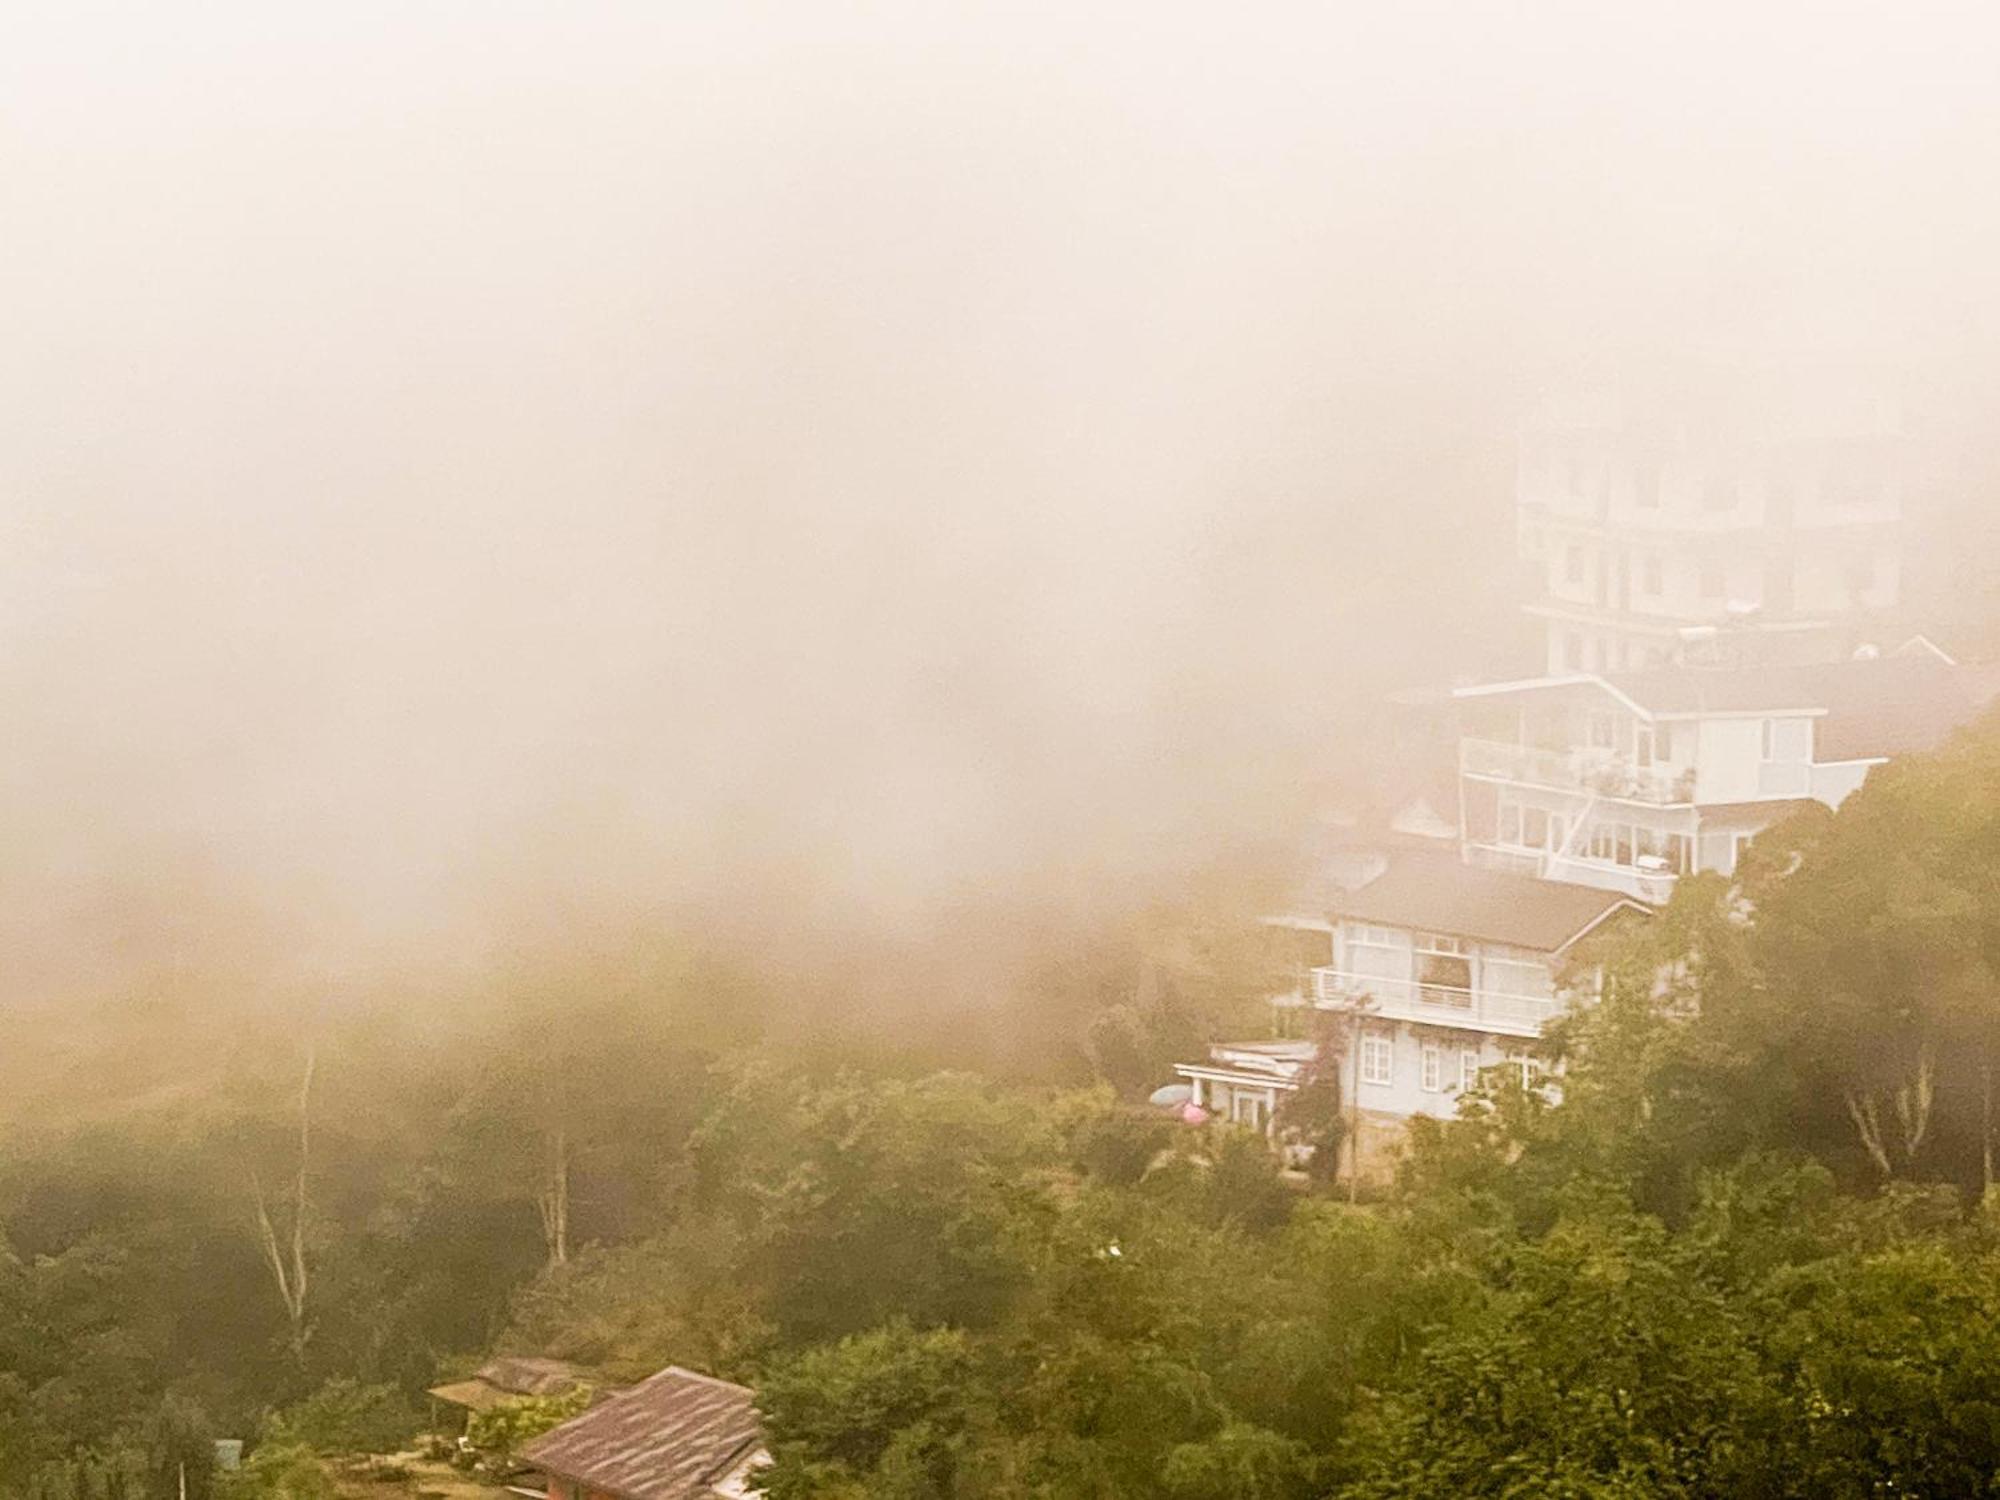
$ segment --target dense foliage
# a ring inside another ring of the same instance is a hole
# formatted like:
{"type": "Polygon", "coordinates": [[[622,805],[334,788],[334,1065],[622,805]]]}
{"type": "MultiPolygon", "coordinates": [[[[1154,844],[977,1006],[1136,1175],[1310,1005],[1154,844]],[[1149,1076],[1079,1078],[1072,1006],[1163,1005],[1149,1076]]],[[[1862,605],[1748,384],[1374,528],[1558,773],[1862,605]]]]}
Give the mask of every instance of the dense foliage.
{"type": "MultiPolygon", "coordinates": [[[[1281,1169],[1260,1139],[1222,1126],[1180,1127],[1132,1101],[1160,1076],[1132,1018],[1214,1013],[1214,994],[1152,974],[1080,1015],[1070,1034],[1104,1079],[1085,1090],[896,1066],[838,1066],[736,1038],[698,970],[602,1002],[552,986],[499,1006],[447,1046],[418,1046],[391,1027],[338,1027],[316,1041],[317,1090],[300,1101],[303,1049],[275,1050],[228,1095],[16,1139],[0,1197],[0,1462],[49,1499],[167,1495],[182,1463],[203,1500],[210,1435],[263,1437],[230,1493],[313,1493],[312,1453],[390,1446],[418,1425],[417,1392],[496,1348],[573,1359],[615,1382],[676,1361],[756,1383],[777,1462],[765,1482],[776,1497],[1121,1497],[1963,1496],[2000,1493],[2000,1211],[1993,1188],[1992,1048],[2000,1036],[2000,737],[1985,733],[1883,771],[1838,816],[1813,812],[1761,838],[1738,883],[1691,879],[1662,918],[1597,954],[1603,998],[1547,1038],[1562,1097],[1498,1081],[1450,1122],[1416,1127],[1399,1181],[1362,1204],[1281,1169]],[[280,1285],[302,1265],[307,1292],[296,1319],[280,1285]]],[[[1338,1095],[1312,1115],[1338,1141],[1338,1095]]]]}

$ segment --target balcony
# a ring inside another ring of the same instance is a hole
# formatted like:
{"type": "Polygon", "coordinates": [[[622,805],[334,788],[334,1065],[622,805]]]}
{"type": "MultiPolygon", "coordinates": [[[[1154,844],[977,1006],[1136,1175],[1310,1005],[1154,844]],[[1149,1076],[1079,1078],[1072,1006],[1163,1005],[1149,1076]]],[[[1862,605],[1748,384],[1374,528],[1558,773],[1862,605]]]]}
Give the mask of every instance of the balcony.
{"type": "Polygon", "coordinates": [[[1360,1005],[1366,1014],[1383,1019],[1426,1022],[1472,1030],[1526,1037],[1538,1036],[1544,1023],[1560,1010],[1560,1003],[1551,997],[1502,993],[1480,987],[1462,988],[1420,982],[1414,979],[1389,979],[1330,968],[1313,970],[1314,1003],[1321,1009],[1348,1010],[1360,1005]]]}
{"type": "Polygon", "coordinates": [[[1609,799],[1658,805],[1683,805],[1693,802],[1695,787],[1694,769],[1662,765],[1643,766],[1607,750],[1554,751],[1532,746],[1468,738],[1461,740],[1461,774],[1499,779],[1526,785],[1595,794],[1609,799]]]}
{"type": "Polygon", "coordinates": [[[1551,855],[1542,874],[1546,879],[1586,885],[1618,892],[1655,906],[1663,906],[1671,899],[1677,876],[1669,869],[1648,869],[1585,857],[1564,857],[1551,855]]]}

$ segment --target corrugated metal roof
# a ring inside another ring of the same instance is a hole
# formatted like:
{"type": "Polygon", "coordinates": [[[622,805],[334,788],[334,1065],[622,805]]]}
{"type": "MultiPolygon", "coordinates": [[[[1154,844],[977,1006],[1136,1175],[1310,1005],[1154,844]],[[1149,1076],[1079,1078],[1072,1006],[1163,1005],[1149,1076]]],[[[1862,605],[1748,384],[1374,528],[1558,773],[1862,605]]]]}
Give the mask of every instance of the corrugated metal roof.
{"type": "Polygon", "coordinates": [[[523,1450],[521,1458],[551,1474],[625,1500],[703,1500],[762,1440],[751,1389],[677,1367],[669,1367],[615,1398],[554,1429],[523,1450]]]}
{"type": "Polygon", "coordinates": [[[1439,933],[1547,953],[1558,953],[1620,906],[1645,911],[1646,907],[1617,892],[1467,865],[1453,855],[1408,855],[1393,859],[1381,876],[1342,898],[1336,910],[1344,918],[1410,930],[1439,933]]]}

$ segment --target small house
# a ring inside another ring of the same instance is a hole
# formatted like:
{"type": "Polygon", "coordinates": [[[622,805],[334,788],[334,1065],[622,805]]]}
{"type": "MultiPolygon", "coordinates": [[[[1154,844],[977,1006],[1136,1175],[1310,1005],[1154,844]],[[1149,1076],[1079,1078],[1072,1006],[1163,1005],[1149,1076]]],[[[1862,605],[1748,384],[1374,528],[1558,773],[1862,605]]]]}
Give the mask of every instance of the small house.
{"type": "Polygon", "coordinates": [[[547,1475],[547,1500],[733,1500],[750,1494],[749,1481],[758,1468],[769,1462],[751,1389],[679,1367],[669,1367],[543,1435],[522,1451],[521,1458],[547,1475]]]}

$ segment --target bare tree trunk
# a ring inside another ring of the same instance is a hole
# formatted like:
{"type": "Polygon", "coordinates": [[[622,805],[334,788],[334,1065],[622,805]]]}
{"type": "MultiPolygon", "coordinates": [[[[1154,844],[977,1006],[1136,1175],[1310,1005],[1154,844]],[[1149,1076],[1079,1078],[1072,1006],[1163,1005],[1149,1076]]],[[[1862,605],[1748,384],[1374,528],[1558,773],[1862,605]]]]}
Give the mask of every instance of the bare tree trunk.
{"type": "Polygon", "coordinates": [[[1864,1149],[1884,1177],[1895,1177],[1897,1156],[1905,1166],[1913,1165],[1928,1137],[1933,1118],[1935,1095],[1935,1053],[1928,1045],[1919,1049],[1914,1076],[1896,1088],[1892,1097],[1897,1133],[1893,1141],[1886,1131],[1875,1093],[1848,1092],[1843,1099],[1864,1149]]]}
{"type": "Polygon", "coordinates": [[[1348,1038],[1352,1063],[1353,1086],[1349,1096],[1349,1204],[1357,1203],[1361,1169],[1360,1154],[1360,1119],[1359,1096],[1362,1023],[1357,1015],[1349,1020],[1348,1038]]]}
{"type": "Polygon", "coordinates": [[[1878,1114],[1873,1096],[1861,1096],[1850,1092],[1843,1097],[1847,1110],[1865,1150],[1880,1172],[1886,1177],[1893,1176],[1893,1167],[1883,1141],[1878,1114]]]}
{"type": "Polygon", "coordinates": [[[1913,1082],[1898,1089],[1895,1101],[1906,1157],[1913,1161],[1928,1135],[1934,1098],[1935,1056],[1927,1045],[1919,1051],[1916,1076],[1913,1082]]]}
{"type": "Polygon", "coordinates": [[[1990,1203],[1994,1200],[1995,1177],[1995,1157],[1993,1133],[1993,1069],[1991,1057],[1991,1044],[1989,1039],[1982,1050],[1982,1203],[1990,1203]]]}
{"type": "Polygon", "coordinates": [[[299,1141],[297,1171],[292,1196],[289,1244],[283,1248],[258,1179],[253,1171],[252,1184],[260,1241],[288,1320],[288,1344],[295,1360],[302,1364],[310,1329],[306,1320],[309,1278],[305,1244],[306,1221],[308,1216],[308,1176],[310,1153],[310,1097],[316,1064],[316,1052],[308,1051],[299,1100],[299,1141]]]}
{"type": "Polygon", "coordinates": [[[553,1267],[565,1265],[568,1260],[570,1148],[566,1126],[558,1117],[552,1124],[548,1144],[547,1174],[537,1204],[542,1223],[548,1266],[553,1267]]]}

